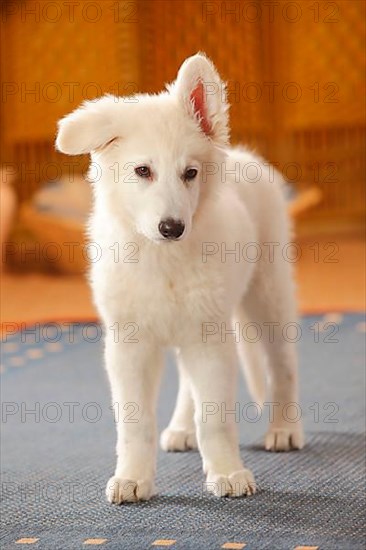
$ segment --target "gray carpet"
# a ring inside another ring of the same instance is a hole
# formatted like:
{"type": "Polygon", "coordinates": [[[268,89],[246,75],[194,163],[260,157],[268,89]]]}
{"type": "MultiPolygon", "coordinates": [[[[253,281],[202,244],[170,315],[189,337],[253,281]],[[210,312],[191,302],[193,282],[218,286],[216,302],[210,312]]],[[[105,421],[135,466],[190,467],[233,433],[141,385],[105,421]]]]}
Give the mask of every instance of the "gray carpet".
{"type": "MultiPolygon", "coordinates": [[[[303,451],[285,454],[265,453],[259,444],[266,427],[265,417],[257,422],[241,421],[240,425],[241,449],[247,465],[254,471],[259,488],[257,496],[246,499],[217,499],[202,492],[203,477],[198,453],[159,453],[157,483],[159,495],[149,502],[116,507],[105,503],[104,490],[106,481],[113,472],[115,436],[107,379],[101,364],[102,347],[100,342],[87,342],[82,335],[83,326],[75,327],[75,341],[71,343],[67,329],[57,343],[35,342],[31,335],[18,334],[3,344],[2,365],[2,549],[22,548],[14,542],[22,538],[38,539],[30,548],[53,549],[88,548],[83,543],[89,538],[106,539],[100,548],[117,549],[148,549],[156,539],[176,539],[173,549],[218,549],[227,542],[246,543],[245,550],[290,550],[298,546],[312,546],[332,550],[365,549],[365,483],[364,456],[365,401],[364,396],[365,324],[362,315],[345,315],[340,321],[338,334],[330,338],[330,329],[320,333],[319,342],[314,341],[313,323],[322,321],[322,317],[303,317],[300,343],[302,407],[307,435],[307,446],[303,451]],[[69,414],[72,402],[76,403],[73,420],[69,414]]],[[[169,358],[159,402],[159,429],[165,428],[173,407],[177,383],[175,370],[169,358]]],[[[241,382],[238,399],[242,405],[251,400],[241,382]]],[[[89,330],[88,340],[93,338],[93,330],[89,330]]]]}

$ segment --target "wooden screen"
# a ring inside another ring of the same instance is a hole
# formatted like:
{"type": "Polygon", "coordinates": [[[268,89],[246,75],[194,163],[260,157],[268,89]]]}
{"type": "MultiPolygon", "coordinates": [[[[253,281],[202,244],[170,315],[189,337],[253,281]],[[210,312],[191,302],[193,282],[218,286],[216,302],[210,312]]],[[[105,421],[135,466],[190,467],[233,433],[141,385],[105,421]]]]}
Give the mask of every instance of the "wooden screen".
{"type": "MultiPolygon", "coordinates": [[[[80,2],[72,15],[62,0],[47,1],[15,0],[3,3],[2,32],[2,99],[1,108],[2,130],[2,162],[13,161],[30,168],[33,162],[46,163],[48,156],[59,163],[65,162],[64,158],[51,152],[57,120],[84,100],[106,92],[128,94],[137,91],[157,91],[174,78],[179,65],[186,57],[198,51],[204,51],[213,59],[228,86],[231,109],[232,141],[246,143],[274,162],[297,187],[319,185],[323,192],[324,201],[308,215],[308,220],[356,222],[364,216],[365,84],[365,4],[362,0],[313,1],[303,0],[251,1],[149,0],[80,2]]],[[[23,199],[27,199],[46,178],[26,173],[18,177],[18,194],[23,199]]]]}

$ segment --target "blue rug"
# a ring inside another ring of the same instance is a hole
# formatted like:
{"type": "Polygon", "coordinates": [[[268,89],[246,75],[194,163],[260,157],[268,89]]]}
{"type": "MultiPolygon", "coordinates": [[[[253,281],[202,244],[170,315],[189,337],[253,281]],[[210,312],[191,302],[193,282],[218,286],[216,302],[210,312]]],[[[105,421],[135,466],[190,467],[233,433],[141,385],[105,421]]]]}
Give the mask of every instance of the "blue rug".
{"type": "MultiPolygon", "coordinates": [[[[241,450],[247,466],[254,471],[259,488],[257,495],[247,499],[217,499],[204,493],[201,463],[198,453],[159,453],[157,485],[160,494],[149,502],[117,507],[106,503],[104,495],[105,485],[114,468],[115,427],[110,407],[108,382],[102,364],[102,345],[98,328],[92,325],[54,326],[35,327],[34,334],[22,332],[12,336],[3,335],[2,372],[2,549],[20,548],[23,543],[39,549],[74,549],[99,546],[111,549],[145,549],[171,546],[175,550],[232,548],[289,550],[303,546],[334,550],[365,549],[365,486],[364,455],[365,402],[364,391],[365,323],[362,315],[310,316],[301,319],[302,334],[299,344],[301,368],[301,404],[307,436],[307,445],[303,451],[285,454],[265,453],[260,445],[266,426],[266,415],[254,422],[253,410],[248,409],[240,424],[241,450]]],[[[168,359],[159,402],[159,430],[166,426],[173,408],[177,387],[177,376],[172,361],[168,359]]],[[[237,400],[244,406],[250,399],[241,381],[237,400]]]]}

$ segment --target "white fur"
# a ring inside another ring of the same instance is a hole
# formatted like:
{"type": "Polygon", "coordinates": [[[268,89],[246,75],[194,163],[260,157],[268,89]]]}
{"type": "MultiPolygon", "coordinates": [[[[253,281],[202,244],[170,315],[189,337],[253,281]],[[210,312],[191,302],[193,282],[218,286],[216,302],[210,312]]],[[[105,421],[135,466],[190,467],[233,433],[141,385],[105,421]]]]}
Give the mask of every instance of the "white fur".
{"type": "Polygon", "coordinates": [[[268,450],[287,450],[303,446],[301,422],[293,423],[284,420],[281,409],[289,402],[298,401],[296,349],[280,336],[270,343],[265,330],[259,344],[235,343],[233,335],[221,338],[222,331],[203,339],[203,327],[230,327],[233,322],[280,323],[280,327],[297,320],[291,266],[279,252],[271,262],[264,243],[279,242],[278,250],[291,240],[281,179],[277,173],[271,182],[268,168],[262,160],[244,149],[232,149],[226,146],[229,133],[225,88],[211,62],[201,54],[184,61],[175,83],[159,95],[138,95],[136,103],[109,96],[87,103],[60,122],[56,146],[63,152],[74,154],[89,152],[98,170],[93,169],[94,208],[90,221],[90,237],[103,251],[99,261],[92,263],[90,276],[95,300],[106,330],[105,362],[111,385],[113,402],[119,404],[116,474],[107,485],[108,500],[118,503],[148,498],[153,494],[156,462],[156,427],[155,412],[164,348],[173,347],[177,351],[180,381],[177,405],[169,426],[162,434],[161,445],[166,450],[184,450],[198,446],[207,478],[207,489],[217,495],[237,496],[254,493],[255,483],[251,472],[244,468],[239,452],[234,415],[229,414],[223,423],[221,414],[203,415],[204,403],[225,404],[227,410],[234,409],[237,350],[244,360],[251,390],[259,402],[264,402],[266,389],[265,371],[268,375],[269,400],[280,403],[267,433],[265,445],[268,450]],[[237,261],[233,254],[224,257],[218,252],[203,256],[206,245],[232,250],[252,242],[261,246],[262,256],[257,262],[237,261]],[[160,221],[168,217],[183,220],[186,229],[179,241],[163,241],[158,228],[160,221]],[[239,179],[230,171],[253,162],[262,169],[262,176],[256,184],[241,175],[239,179]],[[200,83],[205,85],[204,109],[199,110],[191,98],[191,91],[200,83]],[[150,165],[154,174],[151,182],[134,174],[134,164],[150,165]],[[198,176],[191,182],[184,182],[181,177],[186,167],[198,168],[198,176]],[[127,403],[133,403],[137,411],[132,421],[126,421],[127,403]]]}

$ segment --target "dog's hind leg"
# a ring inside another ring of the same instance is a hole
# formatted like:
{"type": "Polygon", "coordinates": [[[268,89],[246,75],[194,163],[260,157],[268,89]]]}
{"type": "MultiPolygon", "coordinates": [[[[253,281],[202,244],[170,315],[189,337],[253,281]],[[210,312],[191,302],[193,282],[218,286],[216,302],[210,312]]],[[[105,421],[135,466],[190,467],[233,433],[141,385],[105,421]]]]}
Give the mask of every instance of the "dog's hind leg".
{"type": "Polygon", "coordinates": [[[272,451],[287,451],[293,449],[301,449],[304,444],[301,415],[298,393],[298,365],[296,345],[297,336],[300,331],[297,321],[291,266],[285,261],[280,260],[277,264],[262,264],[243,301],[242,306],[247,317],[258,326],[261,333],[261,342],[266,353],[266,360],[263,364],[267,366],[269,393],[269,398],[265,408],[269,414],[269,427],[265,440],[265,449],[272,451]]]}
{"type": "Polygon", "coordinates": [[[197,448],[196,431],[194,421],[194,405],[190,383],[184,370],[181,359],[178,354],[177,358],[179,377],[179,387],[177,400],[172,417],[168,426],[161,434],[160,443],[162,449],[166,451],[185,451],[197,448]]]}

